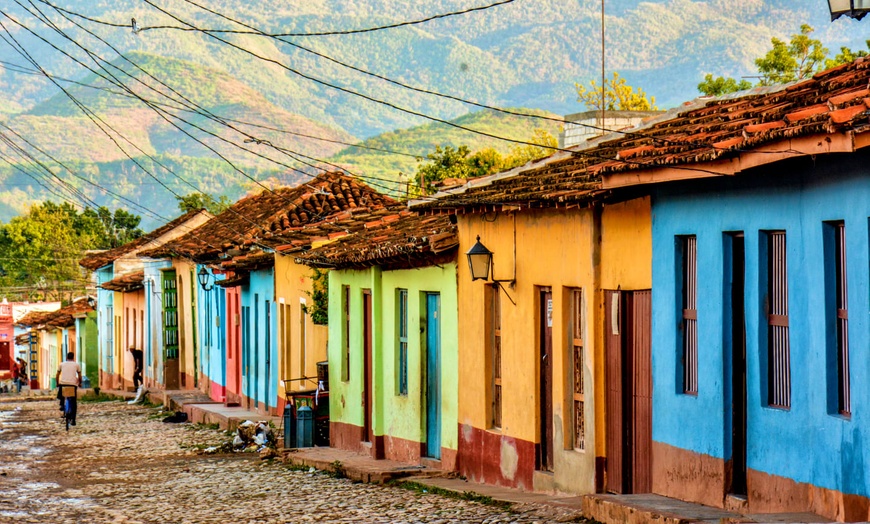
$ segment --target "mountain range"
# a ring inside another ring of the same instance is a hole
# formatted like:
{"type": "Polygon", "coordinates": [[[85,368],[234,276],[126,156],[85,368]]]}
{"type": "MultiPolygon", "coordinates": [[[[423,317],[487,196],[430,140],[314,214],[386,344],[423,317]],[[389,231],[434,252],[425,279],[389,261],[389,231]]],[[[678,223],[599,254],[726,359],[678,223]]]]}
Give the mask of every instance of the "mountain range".
{"type": "MultiPolygon", "coordinates": [[[[121,194],[160,216],[143,216],[146,227],[177,213],[170,190],[181,195],[197,190],[234,198],[263,184],[299,182],[323,165],[341,166],[382,181],[413,173],[417,161],[439,145],[509,148],[509,142],[459,130],[458,125],[521,141],[536,127],[559,130],[550,120],[514,117],[461,102],[467,100],[498,107],[533,108],[538,115],[555,116],[584,110],[576,100],[575,82],[586,84],[601,75],[600,0],[513,0],[490,8],[382,30],[354,33],[348,31],[391,25],[486,5],[488,1],[442,0],[414,3],[395,0],[213,0],[206,5],[189,0],[154,3],[136,0],[15,0],[4,23],[9,39],[0,46],[0,121],[63,164],[48,168],[101,205],[130,207],[106,192],[121,194]],[[298,36],[272,37],[237,32],[291,34],[298,36]],[[368,149],[346,147],[361,141],[368,149]],[[236,32],[201,32],[191,28],[236,32]],[[36,71],[48,71],[53,81],[36,71]]],[[[653,0],[649,1],[605,0],[605,66],[651,94],[662,109],[696,97],[696,86],[705,73],[735,76],[753,75],[753,60],[769,49],[771,36],[786,39],[806,22],[833,52],[841,46],[863,49],[867,23],[844,19],[831,23],[825,0],[653,0]]],[[[6,143],[0,144],[2,221],[22,211],[30,203],[63,191],[38,174],[38,167],[6,143]]]]}

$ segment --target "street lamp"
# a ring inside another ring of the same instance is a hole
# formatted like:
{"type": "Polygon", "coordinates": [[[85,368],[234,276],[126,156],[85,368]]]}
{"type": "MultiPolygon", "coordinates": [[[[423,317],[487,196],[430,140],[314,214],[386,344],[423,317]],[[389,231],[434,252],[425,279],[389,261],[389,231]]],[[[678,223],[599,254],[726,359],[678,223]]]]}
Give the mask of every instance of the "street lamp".
{"type": "Polygon", "coordinates": [[[870,0],[828,0],[829,7],[832,21],[844,15],[860,20],[870,11],[870,0]]]}
{"type": "Polygon", "coordinates": [[[209,284],[211,274],[207,271],[205,267],[202,267],[198,273],[198,281],[203,290],[207,292],[213,288],[213,285],[209,284]]]}
{"type": "Polygon", "coordinates": [[[490,270],[493,253],[482,244],[478,235],[476,239],[476,243],[472,247],[466,254],[473,281],[480,279],[485,280],[489,280],[490,270]]]}
{"type": "Polygon", "coordinates": [[[466,254],[472,278],[472,282],[479,279],[486,281],[490,280],[495,283],[502,289],[509,300],[515,305],[516,304],[502,284],[502,282],[510,282],[512,287],[515,279],[505,280],[495,279],[492,267],[493,253],[480,242],[480,237],[477,235],[476,242],[466,254]]]}

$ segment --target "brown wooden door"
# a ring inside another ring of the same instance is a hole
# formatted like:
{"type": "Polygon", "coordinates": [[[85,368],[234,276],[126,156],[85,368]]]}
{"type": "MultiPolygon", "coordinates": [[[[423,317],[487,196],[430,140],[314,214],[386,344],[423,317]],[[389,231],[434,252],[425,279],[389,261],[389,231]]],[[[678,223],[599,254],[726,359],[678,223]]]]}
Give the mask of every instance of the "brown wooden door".
{"type": "Polygon", "coordinates": [[[651,294],[649,290],[636,291],[605,291],[605,319],[606,399],[606,469],[607,475],[606,490],[617,493],[643,493],[651,491],[652,378],[651,371],[651,294]]]}
{"type": "Polygon", "coordinates": [[[652,384],[651,361],[651,291],[646,290],[630,293],[631,304],[627,311],[631,315],[630,372],[628,379],[632,381],[631,394],[631,493],[647,493],[651,492],[652,476],[651,463],[652,451],[652,384]]]}
{"type": "Polygon", "coordinates": [[[372,425],[372,344],[373,340],[372,309],[372,296],[370,290],[363,290],[363,349],[364,353],[363,366],[363,392],[362,397],[364,418],[363,437],[365,442],[373,442],[372,425]]]}
{"type": "Polygon", "coordinates": [[[553,420],[553,396],[552,347],[553,303],[551,288],[540,288],[539,320],[540,324],[539,351],[539,368],[540,372],[539,383],[540,405],[539,403],[540,437],[537,466],[540,471],[552,471],[554,464],[554,454],[553,443],[554,439],[553,420]]]}
{"type": "Polygon", "coordinates": [[[604,320],[606,397],[605,401],[606,423],[606,488],[607,492],[623,493],[623,437],[622,348],[621,295],[620,291],[604,290],[604,320]]]}

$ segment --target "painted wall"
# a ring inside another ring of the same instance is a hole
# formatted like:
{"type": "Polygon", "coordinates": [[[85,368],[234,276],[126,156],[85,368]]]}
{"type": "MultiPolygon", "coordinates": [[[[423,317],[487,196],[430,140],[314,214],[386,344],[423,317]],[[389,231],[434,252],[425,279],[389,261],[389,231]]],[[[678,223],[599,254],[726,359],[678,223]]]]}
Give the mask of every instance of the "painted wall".
{"type": "Polygon", "coordinates": [[[110,380],[113,375],[114,365],[114,292],[103,289],[100,285],[113,279],[113,266],[109,265],[95,271],[95,279],[97,287],[97,301],[98,347],[100,362],[100,380],[98,384],[104,388],[111,389],[113,385],[110,380]]]}
{"type": "MultiPolygon", "coordinates": [[[[581,288],[586,294],[584,318],[591,318],[589,291],[594,288],[593,211],[575,209],[530,211],[481,215],[459,215],[460,252],[464,253],[474,244],[476,236],[494,253],[494,279],[507,280],[514,278],[514,251],[516,255],[516,285],[505,282],[506,291],[501,291],[502,397],[502,428],[492,428],[492,367],[486,347],[485,286],[480,280],[473,283],[465,260],[458,265],[459,341],[459,434],[460,472],[476,481],[524,488],[582,493],[594,491],[595,454],[590,445],[585,451],[574,451],[568,431],[572,431],[572,422],[565,423],[569,400],[569,374],[574,375],[570,360],[567,296],[572,288],[581,288]],[[540,442],[539,338],[541,286],[552,286],[553,308],[553,380],[554,474],[535,474],[535,444],[540,442]]],[[[587,392],[585,396],[586,442],[595,442],[593,385],[591,355],[588,350],[583,368],[587,392]]],[[[586,321],[584,339],[593,341],[594,325],[586,321]]]]}
{"type": "Polygon", "coordinates": [[[354,427],[338,429],[336,437],[343,440],[343,446],[358,450],[364,415],[361,403],[363,371],[363,325],[362,294],[364,289],[371,289],[373,308],[373,392],[372,421],[375,436],[385,436],[384,453],[386,459],[419,463],[422,447],[426,440],[426,401],[425,397],[427,292],[440,294],[440,310],[441,442],[440,451],[443,468],[456,469],[458,442],[458,310],[456,286],[456,263],[449,263],[439,267],[386,271],[377,269],[331,271],[330,276],[330,319],[338,319],[331,322],[330,353],[330,422],[354,427]],[[398,289],[408,290],[408,331],[407,394],[399,393],[398,289]],[[346,285],[350,292],[350,333],[344,333],[343,290],[346,285]],[[343,350],[346,337],[350,343],[350,363],[347,381],[343,380],[343,350]]]}
{"type": "Polygon", "coordinates": [[[97,323],[97,311],[91,311],[85,316],[76,318],[76,324],[75,329],[77,340],[77,359],[82,369],[83,375],[88,378],[92,386],[99,386],[99,372],[98,338],[97,323]]]}
{"type": "Polygon", "coordinates": [[[163,366],[164,352],[163,337],[162,292],[161,286],[163,269],[172,268],[170,260],[154,260],[144,263],[144,287],[147,329],[145,333],[144,362],[144,370],[143,377],[147,388],[164,388],[164,371],[163,366]]]}
{"type": "Polygon", "coordinates": [[[241,360],[241,311],[240,306],[241,286],[234,286],[225,290],[226,298],[226,316],[227,320],[225,333],[226,339],[226,345],[227,379],[225,393],[227,402],[233,404],[240,404],[242,395],[241,378],[242,373],[241,360]]]}
{"type": "MultiPolygon", "coordinates": [[[[327,352],[328,326],[314,324],[310,315],[304,311],[304,307],[312,303],[312,299],[308,294],[311,290],[313,272],[312,268],[294,263],[292,256],[279,256],[275,257],[275,292],[277,300],[275,321],[278,347],[278,369],[280,374],[278,385],[279,407],[283,408],[285,396],[285,385],[283,380],[307,377],[317,378],[317,362],[327,361],[327,352]]],[[[311,390],[317,387],[316,382],[311,380],[299,380],[291,383],[290,387],[291,391],[311,390]]]]}
{"type": "Polygon", "coordinates": [[[274,294],[274,271],[272,267],[251,272],[248,284],[241,286],[241,304],[249,310],[247,322],[243,324],[242,337],[247,338],[247,351],[242,352],[242,384],[243,404],[251,409],[277,414],[278,384],[279,372],[278,368],[277,347],[274,326],[275,317],[274,294]]]}
{"type": "Polygon", "coordinates": [[[179,340],[179,371],[180,377],[179,384],[182,389],[195,389],[198,385],[198,378],[201,372],[201,360],[196,327],[199,320],[196,315],[197,311],[197,299],[196,290],[199,286],[196,277],[196,265],[191,262],[174,259],[172,265],[176,272],[178,299],[179,340]]]}
{"type": "Polygon", "coordinates": [[[202,371],[201,382],[203,390],[215,401],[224,401],[226,393],[225,389],[226,381],[226,313],[226,293],[224,289],[214,283],[224,279],[224,275],[212,273],[210,268],[206,268],[210,275],[209,280],[210,290],[206,291],[198,282],[198,273],[204,266],[196,265],[197,285],[196,291],[199,308],[197,314],[200,320],[197,325],[202,358],[202,371]]]}
{"type": "Polygon", "coordinates": [[[654,489],[658,492],[722,505],[725,461],[731,458],[730,389],[727,379],[730,368],[730,329],[725,319],[725,232],[741,231],[745,234],[745,301],[747,372],[749,507],[756,510],[812,510],[829,517],[866,521],[870,483],[866,450],[870,448],[867,412],[862,408],[870,394],[867,365],[870,342],[868,338],[868,218],[870,214],[870,155],[862,153],[846,158],[831,157],[795,161],[722,180],[688,182],[659,188],[653,198],[653,265],[654,419],[654,489]],[[758,258],[763,230],[786,230],[791,368],[791,409],[785,410],[767,407],[766,374],[762,371],[766,356],[766,320],[762,306],[766,290],[759,289],[759,270],[767,262],[758,258]],[[825,310],[823,220],[845,220],[849,317],[849,340],[853,412],[850,418],[830,413],[827,388],[828,315],[825,310]],[[697,234],[698,271],[699,389],[697,397],[679,393],[679,369],[675,235],[697,234]],[[863,511],[849,515],[850,503],[835,492],[857,495],[863,511]]]}

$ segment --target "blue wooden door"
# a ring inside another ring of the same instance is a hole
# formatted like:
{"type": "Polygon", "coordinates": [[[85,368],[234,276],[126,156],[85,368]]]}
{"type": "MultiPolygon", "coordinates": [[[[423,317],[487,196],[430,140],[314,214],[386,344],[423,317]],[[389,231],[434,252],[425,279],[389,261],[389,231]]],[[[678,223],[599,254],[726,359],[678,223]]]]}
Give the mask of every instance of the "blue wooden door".
{"type": "Polygon", "coordinates": [[[428,293],[426,296],[427,300],[426,375],[426,422],[427,456],[434,458],[440,458],[441,439],[441,371],[440,360],[441,340],[440,317],[440,295],[436,293],[428,293]]]}

